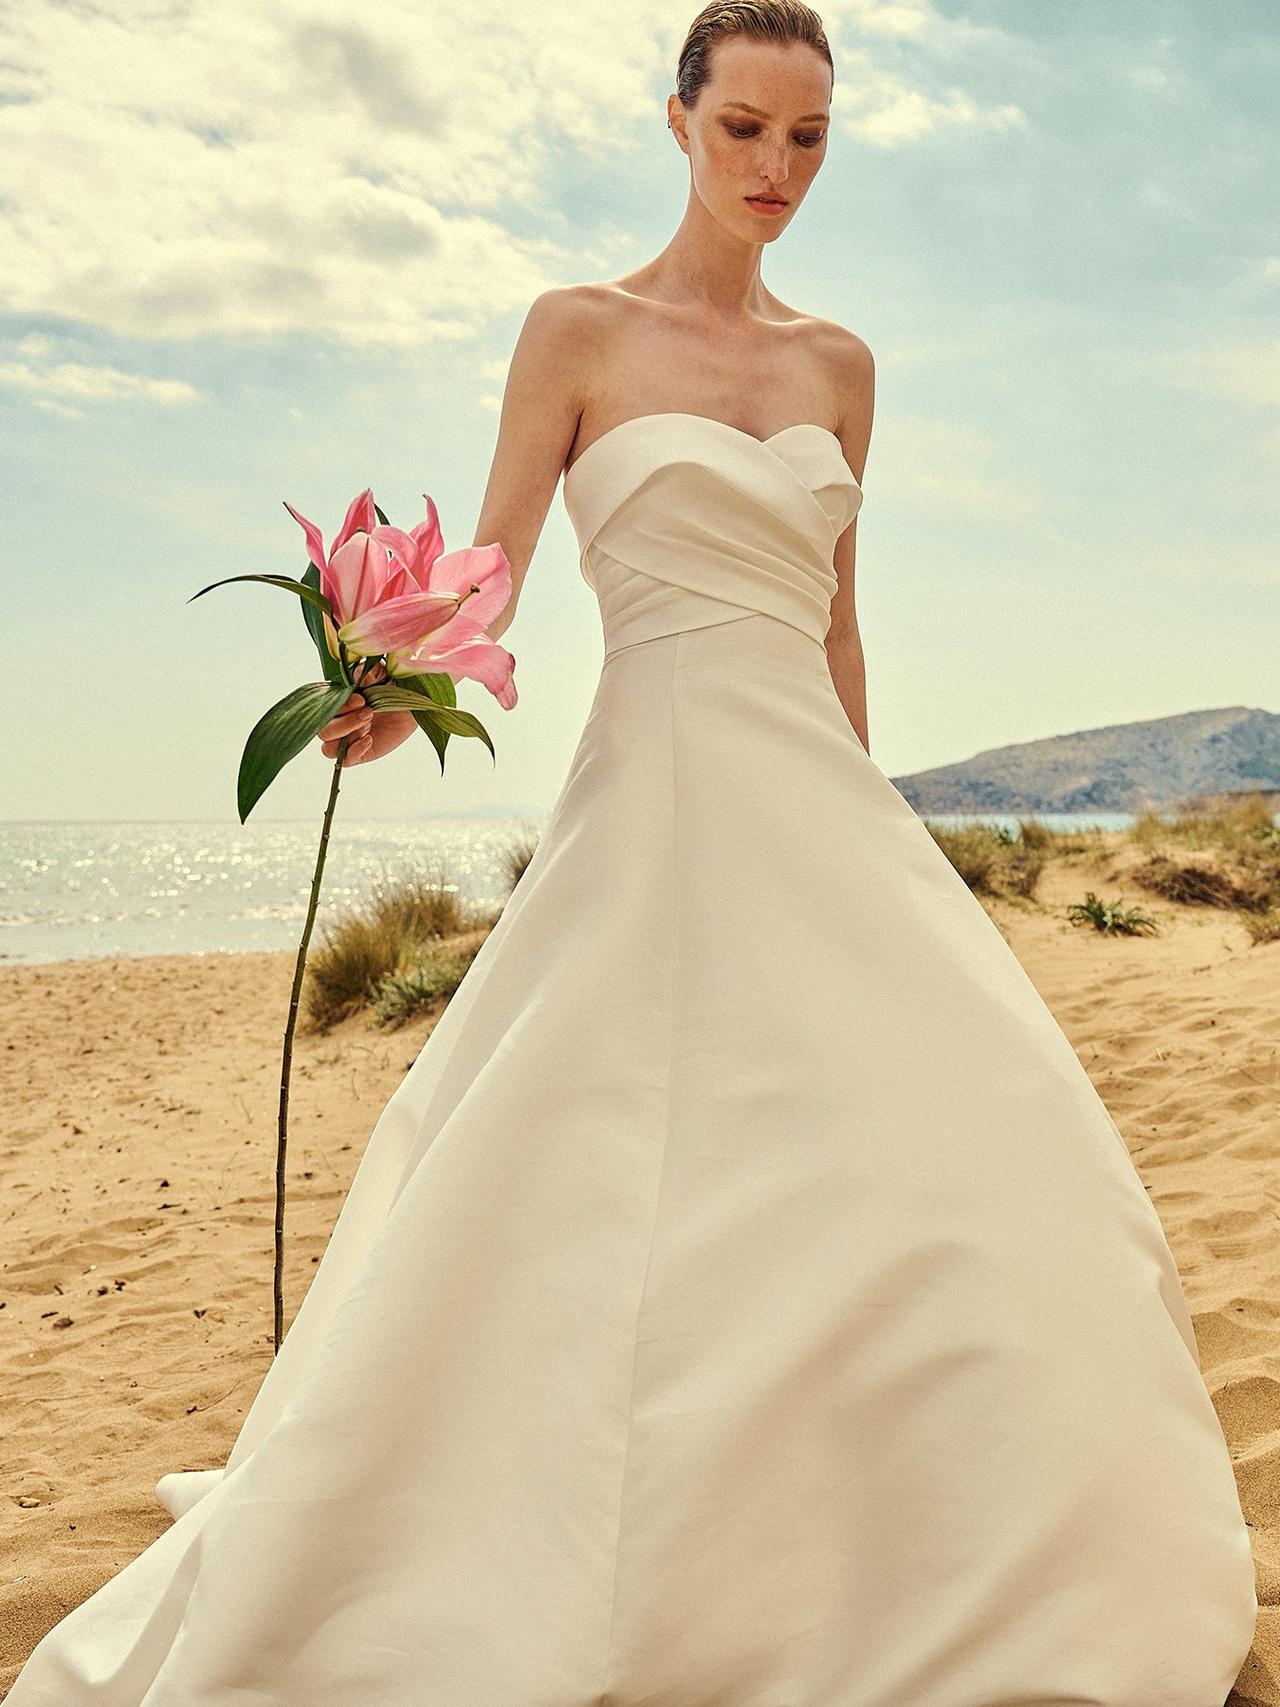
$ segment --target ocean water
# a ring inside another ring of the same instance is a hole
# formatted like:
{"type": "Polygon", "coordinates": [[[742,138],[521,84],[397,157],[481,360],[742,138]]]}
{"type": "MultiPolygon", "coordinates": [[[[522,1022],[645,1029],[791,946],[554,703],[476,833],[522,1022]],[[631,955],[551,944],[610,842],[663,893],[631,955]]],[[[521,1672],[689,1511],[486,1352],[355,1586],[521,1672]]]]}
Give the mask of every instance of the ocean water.
{"type": "MultiPolygon", "coordinates": [[[[315,820],[240,825],[224,822],[40,822],[0,824],[0,964],[39,963],[98,956],[297,948],[304,921],[321,825],[315,820]]],[[[544,821],[536,818],[445,818],[423,821],[335,821],[328,845],[312,945],[320,941],[326,919],[347,905],[364,903],[378,882],[441,865],[464,899],[481,908],[500,906],[510,891],[503,867],[503,850],[524,837],[535,841],[544,821]]]]}
{"type": "MultiPolygon", "coordinates": [[[[239,826],[226,822],[36,822],[0,824],[0,964],[32,964],[99,956],[296,948],[302,930],[320,828],[318,819],[239,826]]],[[[502,859],[505,849],[521,839],[536,840],[546,820],[535,817],[443,818],[421,821],[336,821],[331,833],[312,943],[320,941],[326,920],[346,906],[364,903],[377,882],[441,865],[463,899],[479,907],[500,907],[509,892],[502,859]]],[[[1060,828],[1122,828],[1133,820],[1124,814],[1045,815],[1042,821],[1060,828]]],[[[940,826],[978,821],[1017,827],[1017,817],[935,815],[940,826]]]]}

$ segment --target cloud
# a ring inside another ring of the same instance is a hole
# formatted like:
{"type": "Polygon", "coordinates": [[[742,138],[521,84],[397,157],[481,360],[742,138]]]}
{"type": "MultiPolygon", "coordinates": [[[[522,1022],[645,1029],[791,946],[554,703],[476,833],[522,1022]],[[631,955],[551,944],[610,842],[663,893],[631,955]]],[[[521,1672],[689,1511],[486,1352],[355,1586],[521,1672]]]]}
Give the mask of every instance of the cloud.
{"type": "Polygon", "coordinates": [[[546,191],[555,143],[601,147],[603,109],[612,101],[622,120],[638,112],[643,84],[625,27],[593,49],[587,19],[581,66],[571,59],[573,8],[556,4],[530,12],[482,3],[422,10],[378,0],[349,15],[292,0],[262,10],[235,0],[217,7],[143,10],[123,0],[81,8],[34,0],[0,34],[0,306],[15,315],[59,316],[127,337],[180,339],[215,334],[271,340],[299,330],[353,346],[408,346],[470,337],[489,317],[527,301],[559,275],[564,257],[546,191]],[[519,208],[538,210],[551,235],[516,236],[505,221],[519,208]]]}
{"type": "Polygon", "coordinates": [[[928,0],[847,0],[846,10],[861,35],[893,38],[920,39],[936,27],[939,18],[928,0]]]}
{"type": "MultiPolygon", "coordinates": [[[[492,318],[517,309],[582,266],[573,213],[556,202],[565,157],[591,165],[635,146],[644,126],[657,124],[691,12],[688,0],[618,6],[614,0],[543,0],[524,8],[493,0],[439,0],[427,11],[404,0],[371,0],[353,11],[330,0],[280,0],[266,8],[235,0],[204,7],[145,7],[140,0],[96,0],[90,7],[30,0],[0,21],[0,311],[93,326],[122,338],[272,341],[297,333],[348,348],[413,348],[474,338],[492,318]]],[[[950,51],[961,27],[926,0],[833,0],[826,13],[836,58],[844,29],[860,44],[841,61],[856,72],[853,90],[837,89],[848,128],[877,147],[900,146],[942,128],[1004,127],[1024,120],[1014,105],[985,106],[958,87],[917,87],[914,72],[883,67],[871,52],[950,51]]],[[[626,234],[607,227],[592,245],[626,245],[626,234]]]]}
{"type": "Polygon", "coordinates": [[[1012,517],[1046,518],[1064,509],[1062,496],[1051,497],[1039,484],[1012,469],[999,466],[1009,452],[1001,439],[977,424],[949,418],[884,414],[873,430],[867,469],[869,488],[874,481],[875,496],[887,506],[925,505],[983,520],[1005,522],[1012,517]]]}
{"type": "MultiPolygon", "coordinates": [[[[198,400],[201,394],[186,381],[129,373],[111,366],[94,366],[68,361],[40,365],[38,361],[0,361],[0,384],[35,395],[39,406],[49,411],[74,416],[83,413],[68,398],[84,402],[138,400],[161,405],[183,404],[198,400]]],[[[49,339],[31,335],[18,346],[19,350],[38,358],[48,353],[49,339]]]]}
{"type": "Polygon", "coordinates": [[[1138,87],[1153,90],[1164,90],[1170,87],[1173,80],[1167,69],[1147,64],[1140,64],[1130,68],[1127,74],[1130,81],[1138,87]]]}
{"type": "Polygon", "coordinates": [[[1173,357],[1161,352],[1153,358],[1170,383],[1258,407],[1280,406],[1280,339],[1218,345],[1179,353],[1173,357]]]}
{"type": "Polygon", "coordinates": [[[1016,104],[983,105],[961,89],[953,86],[933,96],[895,73],[876,68],[864,52],[846,54],[841,67],[842,82],[836,86],[832,104],[833,118],[839,113],[846,129],[863,141],[881,148],[892,148],[913,142],[942,128],[989,129],[1002,130],[1027,124],[1027,114],[1016,104]]]}

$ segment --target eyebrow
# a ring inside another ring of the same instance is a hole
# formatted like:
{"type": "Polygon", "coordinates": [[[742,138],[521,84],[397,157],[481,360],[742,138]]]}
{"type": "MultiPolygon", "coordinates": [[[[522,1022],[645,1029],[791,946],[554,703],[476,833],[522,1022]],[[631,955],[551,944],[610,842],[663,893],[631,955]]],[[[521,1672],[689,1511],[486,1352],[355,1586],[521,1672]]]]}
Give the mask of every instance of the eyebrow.
{"type": "MultiPolygon", "coordinates": [[[[769,118],[769,114],[744,102],[738,101],[725,102],[726,106],[737,108],[763,118],[769,118]]],[[[794,122],[801,123],[829,120],[829,114],[825,112],[819,112],[804,115],[794,122]]]]}

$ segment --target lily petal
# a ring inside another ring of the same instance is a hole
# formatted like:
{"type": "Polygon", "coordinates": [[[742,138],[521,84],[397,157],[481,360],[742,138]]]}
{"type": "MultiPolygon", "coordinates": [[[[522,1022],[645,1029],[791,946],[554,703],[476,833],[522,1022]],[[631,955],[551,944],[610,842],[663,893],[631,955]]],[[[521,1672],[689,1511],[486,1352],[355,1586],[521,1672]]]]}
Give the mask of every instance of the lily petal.
{"type": "Polygon", "coordinates": [[[484,628],[503,611],[510,599],[512,586],[510,562],[499,544],[467,548],[437,556],[431,564],[429,582],[431,591],[451,591],[458,595],[469,619],[484,628]]]}
{"type": "Polygon", "coordinates": [[[418,573],[421,585],[425,588],[428,584],[427,576],[431,566],[443,550],[443,537],[436,505],[430,495],[423,493],[428,513],[427,520],[414,527],[411,532],[418,549],[418,573]]]}
{"type": "Polygon", "coordinates": [[[310,561],[323,574],[327,566],[327,562],[321,532],[315,525],[304,517],[286,501],[283,501],[287,510],[302,527],[306,536],[310,561]]]}
{"type": "Polygon", "coordinates": [[[513,655],[460,615],[413,651],[388,657],[388,668],[392,675],[443,672],[456,680],[465,677],[477,680],[490,689],[506,709],[513,708],[517,699],[513,676],[515,659],[513,655]],[[453,642],[447,645],[440,644],[449,631],[453,631],[453,642]]]}
{"type": "Polygon", "coordinates": [[[422,590],[427,589],[417,572],[419,561],[419,547],[413,535],[393,525],[377,525],[370,531],[371,537],[387,547],[406,569],[411,577],[412,584],[422,590]]]}
{"type": "Polygon", "coordinates": [[[394,555],[389,562],[380,603],[405,594],[423,591],[404,563],[394,555]]]}
{"type": "MultiPolygon", "coordinates": [[[[448,625],[457,612],[457,600],[450,594],[413,591],[359,609],[338,629],[344,644],[355,654],[367,656],[419,648],[429,634],[448,625]]],[[[383,549],[374,544],[375,551],[383,549]]]]}
{"type": "Polygon", "coordinates": [[[322,572],[322,588],[329,600],[341,627],[384,599],[389,570],[386,548],[365,532],[358,532],[334,551],[327,569],[322,572]]]}
{"type": "Polygon", "coordinates": [[[487,638],[483,629],[456,613],[452,618],[412,646],[389,651],[386,660],[388,672],[393,676],[425,673],[438,669],[437,659],[443,654],[452,651],[462,644],[477,638],[487,638]]]}
{"type": "Polygon", "coordinates": [[[465,677],[478,681],[492,692],[504,709],[512,709],[517,702],[517,692],[514,681],[515,656],[498,644],[482,636],[477,636],[444,653],[437,656],[433,667],[457,679],[465,677]]]}
{"type": "Polygon", "coordinates": [[[352,500],[341,528],[333,543],[335,551],[360,531],[371,534],[378,523],[371,488],[366,488],[352,500]]]}
{"type": "MultiPolygon", "coordinates": [[[[434,654],[449,650],[462,643],[477,637],[489,638],[483,625],[474,620],[469,613],[475,602],[473,598],[460,607],[454,602],[452,614],[418,644],[418,651],[425,653],[428,649],[434,654]]],[[[429,665],[421,663],[420,668],[427,669],[429,665]]],[[[445,595],[453,600],[453,594],[445,595]]]]}

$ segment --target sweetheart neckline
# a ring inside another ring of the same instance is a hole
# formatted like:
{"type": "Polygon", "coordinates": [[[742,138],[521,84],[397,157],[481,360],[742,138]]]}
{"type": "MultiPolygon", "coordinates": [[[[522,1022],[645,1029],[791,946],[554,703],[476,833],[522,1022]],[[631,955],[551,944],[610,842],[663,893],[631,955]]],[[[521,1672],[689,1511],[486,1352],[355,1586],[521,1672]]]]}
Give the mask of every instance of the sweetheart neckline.
{"type": "Polygon", "coordinates": [[[821,433],[835,445],[842,464],[860,493],[861,485],[844,455],[840,440],[834,432],[818,423],[805,421],[792,423],[763,438],[718,418],[685,411],[657,411],[626,418],[589,443],[578,455],[563,474],[563,480],[566,485],[570,477],[590,452],[622,429],[638,422],[667,419],[678,419],[703,421],[768,450],[776,441],[793,432],[806,429],[821,433]]]}

